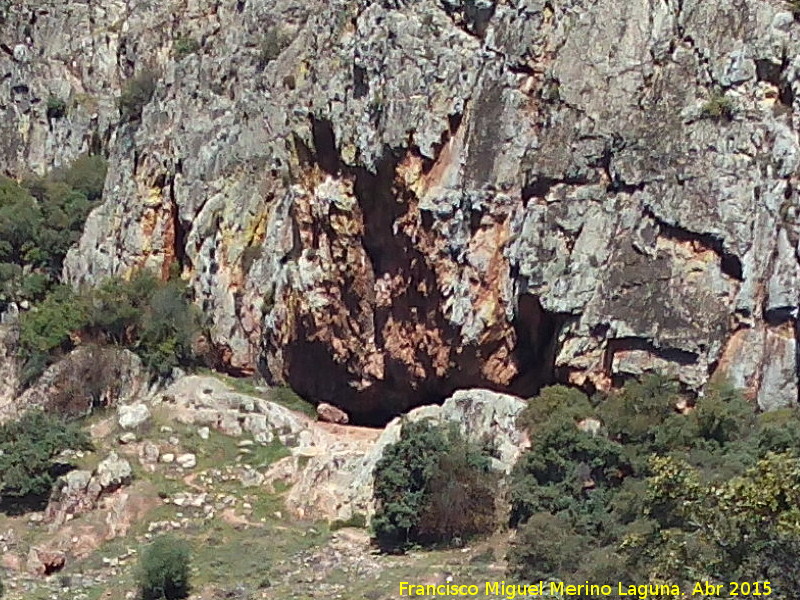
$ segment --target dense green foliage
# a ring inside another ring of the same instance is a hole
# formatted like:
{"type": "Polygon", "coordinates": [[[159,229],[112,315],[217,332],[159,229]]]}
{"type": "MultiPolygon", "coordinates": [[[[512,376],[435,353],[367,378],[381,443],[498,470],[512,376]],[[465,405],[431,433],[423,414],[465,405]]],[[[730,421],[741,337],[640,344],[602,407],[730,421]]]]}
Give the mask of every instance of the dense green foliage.
{"type": "Polygon", "coordinates": [[[552,577],[568,581],[589,579],[637,583],[667,581],[686,583],[706,578],[717,582],[771,580],[779,597],[797,589],[800,580],[789,566],[800,548],[800,420],[794,408],[760,415],[732,389],[724,384],[711,385],[692,408],[673,383],[661,377],[650,376],[627,384],[619,391],[593,400],[562,386],[546,387],[519,418],[531,432],[532,446],[516,465],[511,484],[512,524],[520,527],[509,557],[511,569],[518,576],[536,579],[552,577]]]}
{"type": "Polygon", "coordinates": [[[124,121],[140,121],[143,109],[151,100],[156,88],[156,78],[155,74],[149,71],[145,71],[128,80],[123,87],[118,103],[121,116],[124,121]]]}
{"type": "Polygon", "coordinates": [[[86,219],[91,209],[101,197],[107,168],[105,159],[98,156],[84,156],[77,159],[69,168],[52,172],[46,178],[33,178],[20,184],[8,178],[0,177],[0,302],[27,300],[35,302],[42,300],[48,291],[58,280],[67,251],[79,238],[86,219]]]}
{"type": "Polygon", "coordinates": [[[142,553],[139,563],[138,582],[141,600],[177,600],[188,597],[190,589],[190,553],[188,545],[180,539],[165,535],[157,538],[142,553]]]}
{"type": "Polygon", "coordinates": [[[494,524],[496,476],[489,470],[489,458],[482,449],[466,440],[457,430],[432,425],[426,421],[405,423],[399,441],[388,446],[375,469],[374,496],[378,507],[372,522],[376,541],[386,551],[402,550],[412,544],[447,544],[479,534],[491,531],[494,524]]]}
{"type": "Polygon", "coordinates": [[[28,382],[41,373],[43,368],[74,347],[77,339],[86,339],[102,344],[115,344],[137,353],[155,376],[168,375],[175,366],[189,364],[193,361],[192,342],[198,330],[197,314],[192,306],[185,284],[177,278],[164,282],[148,272],[139,272],[129,280],[111,279],[99,287],[79,294],[64,286],[57,287],[33,310],[23,314],[20,323],[20,338],[21,354],[25,362],[23,374],[28,382]]]}
{"type": "Polygon", "coordinates": [[[65,101],[55,96],[50,96],[47,101],[46,114],[49,119],[59,119],[65,117],[67,110],[67,105],[65,101]]]}
{"type": "Polygon", "coordinates": [[[40,412],[29,412],[17,421],[0,425],[0,493],[4,497],[19,497],[48,495],[54,481],[54,459],[63,451],[69,449],[89,449],[89,440],[77,425],[66,423],[58,417],[40,412]]]}
{"type": "Polygon", "coordinates": [[[174,44],[174,50],[175,58],[178,60],[195,53],[201,48],[200,43],[195,39],[189,36],[180,36],[175,39],[174,44]]]}

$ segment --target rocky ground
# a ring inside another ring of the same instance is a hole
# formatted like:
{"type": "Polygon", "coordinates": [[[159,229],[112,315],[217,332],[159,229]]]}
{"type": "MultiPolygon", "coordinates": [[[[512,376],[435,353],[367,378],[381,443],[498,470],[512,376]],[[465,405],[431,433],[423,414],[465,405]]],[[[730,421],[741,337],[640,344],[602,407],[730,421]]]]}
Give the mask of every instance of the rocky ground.
{"type": "MultiPolygon", "coordinates": [[[[323,423],[267,400],[253,387],[251,395],[238,392],[216,377],[190,376],[148,398],[91,416],[88,426],[95,449],[70,456],[78,468],[63,476],[46,507],[20,516],[0,515],[0,545],[4,579],[9,599],[121,600],[135,597],[135,564],[139,550],[159,533],[173,532],[189,540],[193,549],[193,598],[346,598],[374,600],[396,596],[399,580],[438,582],[451,575],[470,581],[502,578],[505,534],[472,547],[399,556],[380,555],[372,546],[363,519],[371,509],[369,475],[381,448],[399,435],[399,422],[378,430],[323,423]]],[[[467,431],[484,433],[509,427],[521,401],[480,390],[459,395],[446,406],[421,408],[412,418],[459,419],[467,431]]],[[[520,441],[500,434],[500,467],[520,441]]]]}

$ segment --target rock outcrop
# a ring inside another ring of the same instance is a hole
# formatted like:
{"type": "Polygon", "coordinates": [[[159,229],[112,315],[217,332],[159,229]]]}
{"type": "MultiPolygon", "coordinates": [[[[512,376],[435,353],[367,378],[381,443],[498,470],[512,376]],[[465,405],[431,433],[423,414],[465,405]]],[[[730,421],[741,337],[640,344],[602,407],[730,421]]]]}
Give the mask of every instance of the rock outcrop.
{"type": "Polygon", "coordinates": [[[93,472],[85,470],[73,470],[62,477],[56,485],[47,506],[45,513],[45,520],[55,529],[67,521],[75,517],[89,512],[97,507],[101,497],[111,494],[123,486],[129,484],[132,478],[132,470],[128,461],[113,452],[102,461],[98,465],[93,472]]]}
{"type": "Polygon", "coordinates": [[[317,437],[315,444],[291,450],[293,455],[275,463],[267,474],[267,481],[281,481],[293,485],[286,498],[286,508],[302,518],[325,518],[331,520],[347,520],[357,515],[368,517],[374,513],[373,492],[373,472],[386,447],[399,440],[404,423],[428,419],[437,424],[455,424],[467,438],[477,443],[486,444],[494,449],[493,468],[507,474],[528,444],[527,436],[515,426],[517,417],[526,404],[518,398],[485,390],[465,390],[457,392],[441,406],[425,406],[413,410],[403,417],[395,419],[374,439],[356,439],[336,435],[317,437]]]}
{"type": "Polygon", "coordinates": [[[111,347],[99,347],[88,345],[77,348],[49,367],[32,387],[25,390],[13,403],[20,409],[40,408],[72,416],[82,416],[90,413],[92,408],[105,407],[128,402],[147,393],[150,378],[139,357],[129,351],[111,347]]]}
{"type": "Polygon", "coordinates": [[[416,405],[442,400],[458,388],[481,386],[526,395],[555,378],[602,390],[624,376],[663,370],[697,390],[716,372],[724,372],[765,408],[796,402],[800,210],[797,176],[800,145],[793,121],[798,115],[800,26],[782,1],[616,0],[397,1],[243,0],[237,2],[165,0],[144,10],[133,0],[93,3],[21,0],[3,10],[1,169],[16,175],[57,166],[88,150],[107,153],[111,163],[103,203],[89,218],[80,244],[68,257],[64,275],[76,285],[141,267],[182,269],[211,324],[210,342],[219,366],[234,372],[260,371],[273,381],[284,381],[309,398],[343,407],[355,422],[379,422],[416,405]],[[132,74],[155,72],[157,87],[140,120],[122,122],[115,100],[132,74]],[[47,115],[50,96],[67,101],[66,117],[47,115]],[[197,52],[181,52],[176,40],[198,41],[197,52]]]}

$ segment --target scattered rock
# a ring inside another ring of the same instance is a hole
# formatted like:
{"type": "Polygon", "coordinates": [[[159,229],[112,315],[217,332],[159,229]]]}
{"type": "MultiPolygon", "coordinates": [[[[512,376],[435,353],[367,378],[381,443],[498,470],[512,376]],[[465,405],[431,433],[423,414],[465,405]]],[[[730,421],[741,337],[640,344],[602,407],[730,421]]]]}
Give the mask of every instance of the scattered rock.
{"type": "Polygon", "coordinates": [[[97,467],[95,476],[103,491],[111,491],[129,483],[132,478],[132,470],[128,461],[118,456],[115,452],[111,452],[108,457],[99,463],[97,467]]]}
{"type": "Polygon", "coordinates": [[[175,454],[173,453],[164,453],[160,458],[160,462],[167,464],[173,463],[175,459],[175,454]]]}
{"type": "Polygon", "coordinates": [[[119,436],[118,440],[120,444],[124,445],[134,443],[137,441],[137,437],[135,433],[131,432],[126,432],[119,436]]]}
{"type": "Polygon", "coordinates": [[[130,483],[132,479],[132,470],[128,461],[118,456],[115,452],[111,452],[107,458],[100,462],[93,473],[85,470],[74,470],[62,476],[54,487],[43,517],[45,521],[56,526],[60,525],[76,516],[87,513],[96,507],[101,496],[112,493],[119,488],[130,483]]]}
{"type": "Polygon", "coordinates": [[[316,410],[319,420],[326,422],[340,424],[346,424],[349,422],[349,418],[346,412],[330,404],[324,402],[317,405],[316,410]]]}
{"type": "Polygon", "coordinates": [[[160,450],[158,446],[151,441],[147,440],[142,445],[139,451],[140,462],[144,464],[154,464],[159,460],[160,450]]]}
{"type": "Polygon", "coordinates": [[[124,429],[133,429],[138,427],[147,421],[150,416],[150,412],[147,406],[141,403],[125,405],[118,406],[118,421],[120,426],[124,429]]]}
{"type": "Polygon", "coordinates": [[[210,431],[209,427],[205,426],[204,427],[200,427],[197,432],[199,437],[203,440],[208,440],[210,436],[210,431]]]}
{"type": "Polygon", "coordinates": [[[194,468],[197,464],[196,454],[191,453],[180,454],[176,459],[176,463],[181,467],[185,469],[189,469],[194,468]]]}
{"type": "Polygon", "coordinates": [[[239,481],[243,487],[259,487],[264,483],[265,477],[260,473],[254,469],[247,467],[241,470],[239,476],[239,481]]]}

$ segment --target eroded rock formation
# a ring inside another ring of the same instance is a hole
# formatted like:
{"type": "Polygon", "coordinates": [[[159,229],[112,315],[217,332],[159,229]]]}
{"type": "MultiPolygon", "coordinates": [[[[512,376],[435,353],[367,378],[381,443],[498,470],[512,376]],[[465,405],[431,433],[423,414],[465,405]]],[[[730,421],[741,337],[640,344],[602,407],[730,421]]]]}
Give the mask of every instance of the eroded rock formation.
{"type": "Polygon", "coordinates": [[[341,406],[358,422],[381,421],[416,404],[441,400],[459,387],[478,386],[527,394],[553,378],[606,389],[618,377],[650,370],[667,371],[694,389],[721,370],[766,408],[796,402],[799,206],[796,188],[800,145],[796,130],[800,26],[780,0],[597,0],[490,0],[351,1],[169,0],[143,7],[137,0],[73,2],[20,0],[3,15],[1,169],[15,175],[59,165],[88,150],[107,153],[111,164],[102,206],[92,213],[79,246],[69,255],[64,274],[76,286],[147,265],[166,275],[173,264],[183,270],[211,324],[211,340],[221,366],[235,373],[259,370],[274,381],[285,381],[311,399],[341,406]],[[148,70],[159,82],[139,121],[121,123],[115,100],[125,80],[148,70]],[[68,100],[66,117],[47,116],[50,96],[68,100]],[[198,52],[176,52],[178,39],[199,41],[198,52]]]}

